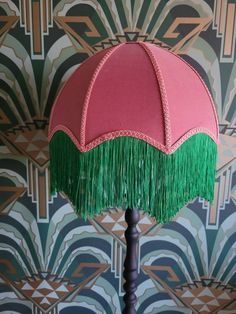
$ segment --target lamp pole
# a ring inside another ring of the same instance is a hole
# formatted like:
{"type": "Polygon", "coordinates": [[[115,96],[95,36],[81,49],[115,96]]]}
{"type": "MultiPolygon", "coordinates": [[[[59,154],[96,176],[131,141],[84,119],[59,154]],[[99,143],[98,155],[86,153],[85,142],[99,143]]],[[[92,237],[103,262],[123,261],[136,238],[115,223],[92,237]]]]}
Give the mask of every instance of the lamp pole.
{"type": "Polygon", "coordinates": [[[125,291],[125,295],[124,295],[123,299],[125,303],[125,307],[122,314],[136,314],[135,306],[137,302],[137,298],[135,292],[137,288],[136,281],[138,277],[138,267],[137,252],[137,248],[139,233],[136,227],[140,217],[139,210],[137,209],[132,209],[128,208],[125,212],[125,220],[128,226],[125,232],[126,246],[126,255],[124,263],[124,270],[123,275],[126,281],[123,286],[125,291]]]}

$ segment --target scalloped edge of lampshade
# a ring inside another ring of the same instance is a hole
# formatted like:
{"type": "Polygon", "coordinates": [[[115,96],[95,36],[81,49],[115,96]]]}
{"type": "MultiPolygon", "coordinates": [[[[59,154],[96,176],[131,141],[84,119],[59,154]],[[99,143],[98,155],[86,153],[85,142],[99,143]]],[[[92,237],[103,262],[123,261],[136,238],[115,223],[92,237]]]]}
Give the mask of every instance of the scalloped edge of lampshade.
{"type": "Polygon", "coordinates": [[[72,132],[72,131],[63,125],[58,125],[51,133],[49,137],[49,142],[53,138],[54,134],[58,132],[58,131],[62,131],[68,135],[76,146],[80,152],[85,152],[89,151],[94,148],[103,143],[110,140],[121,137],[126,136],[142,140],[146,142],[152,146],[166,154],[171,154],[175,152],[184,142],[194,135],[199,133],[203,133],[207,135],[217,144],[219,144],[219,139],[215,137],[215,135],[207,129],[199,127],[191,129],[186,133],[173,145],[169,148],[143,133],[135,131],[129,130],[122,130],[110,132],[102,135],[97,138],[91,142],[84,146],[80,144],[76,136],[72,132]]]}

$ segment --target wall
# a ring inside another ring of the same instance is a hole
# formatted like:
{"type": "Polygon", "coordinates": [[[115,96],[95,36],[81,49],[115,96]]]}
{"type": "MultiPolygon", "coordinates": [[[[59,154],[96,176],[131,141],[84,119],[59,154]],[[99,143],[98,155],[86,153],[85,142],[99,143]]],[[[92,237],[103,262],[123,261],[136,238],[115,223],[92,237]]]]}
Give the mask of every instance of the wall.
{"type": "Polygon", "coordinates": [[[41,0],[0,0],[0,9],[0,313],[59,313],[122,313],[122,266],[125,250],[123,232],[125,227],[123,213],[120,209],[86,222],[77,218],[68,202],[59,193],[55,198],[49,195],[49,161],[47,135],[48,119],[53,101],[63,83],[83,60],[104,48],[127,40],[144,40],[160,45],[177,53],[195,67],[207,84],[214,98],[220,125],[220,143],[215,188],[215,200],[211,206],[202,199],[197,198],[184,207],[172,222],[162,226],[143,214],[139,227],[142,235],[140,241],[138,296],[138,313],[229,313],[236,313],[236,162],[236,126],[236,63],[235,59],[236,13],[236,1],[218,0],[178,0],[172,1],[122,0],[67,0],[63,1],[41,0]]]}

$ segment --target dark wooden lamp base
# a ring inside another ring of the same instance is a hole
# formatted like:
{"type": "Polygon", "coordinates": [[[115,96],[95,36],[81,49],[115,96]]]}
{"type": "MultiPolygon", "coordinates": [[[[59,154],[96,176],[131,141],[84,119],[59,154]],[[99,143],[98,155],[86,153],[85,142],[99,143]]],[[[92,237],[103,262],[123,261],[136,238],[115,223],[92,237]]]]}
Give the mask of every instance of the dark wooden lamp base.
{"type": "Polygon", "coordinates": [[[127,244],[126,253],[126,257],[124,263],[124,270],[123,275],[126,281],[124,285],[123,285],[125,292],[123,299],[125,303],[125,307],[122,313],[125,314],[136,314],[135,306],[137,301],[137,296],[136,298],[135,292],[137,288],[136,281],[138,277],[138,271],[137,250],[137,246],[139,235],[139,233],[136,227],[140,217],[139,210],[137,209],[132,209],[128,208],[125,213],[125,220],[128,226],[125,232],[126,246],[127,244]]]}

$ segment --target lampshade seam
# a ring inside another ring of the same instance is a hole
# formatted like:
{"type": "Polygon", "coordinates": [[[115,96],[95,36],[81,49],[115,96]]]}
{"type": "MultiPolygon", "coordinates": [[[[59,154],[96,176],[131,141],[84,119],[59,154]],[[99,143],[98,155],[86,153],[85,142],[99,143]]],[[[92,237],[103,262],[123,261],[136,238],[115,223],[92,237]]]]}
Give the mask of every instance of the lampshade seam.
{"type": "Polygon", "coordinates": [[[217,143],[219,140],[219,124],[216,109],[214,105],[214,102],[211,94],[204,81],[200,75],[194,67],[192,66],[186,61],[178,55],[173,52],[169,50],[167,50],[167,51],[176,57],[184,63],[197,75],[205,90],[210,100],[211,105],[213,110],[215,122],[216,123],[217,137],[217,143]]]}
{"type": "Polygon", "coordinates": [[[109,58],[117,49],[121,48],[124,44],[122,42],[122,44],[115,46],[111,47],[109,50],[103,57],[97,66],[93,74],[91,81],[87,90],[83,106],[82,110],[81,125],[80,133],[81,145],[82,147],[86,145],[86,126],[87,114],[90,98],[96,79],[99,73],[103,67],[106,62],[109,58]]]}
{"type": "Polygon", "coordinates": [[[147,45],[143,42],[138,42],[140,46],[144,49],[149,58],[151,62],[156,76],[157,82],[159,88],[161,93],[161,97],[162,107],[164,119],[165,139],[165,144],[168,150],[171,146],[171,128],[169,111],[168,104],[167,93],[165,88],[164,79],[159,65],[158,64],[156,59],[152,52],[147,45]]]}

